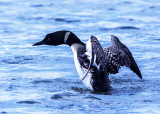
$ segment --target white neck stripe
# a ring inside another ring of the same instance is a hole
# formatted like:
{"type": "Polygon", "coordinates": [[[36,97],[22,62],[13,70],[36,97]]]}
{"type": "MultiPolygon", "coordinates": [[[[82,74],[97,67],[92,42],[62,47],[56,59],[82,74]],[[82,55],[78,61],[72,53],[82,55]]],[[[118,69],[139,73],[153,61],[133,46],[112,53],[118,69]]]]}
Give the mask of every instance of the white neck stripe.
{"type": "Polygon", "coordinates": [[[68,38],[70,34],[70,32],[66,32],[64,38],[64,43],[66,43],[68,38]]]}

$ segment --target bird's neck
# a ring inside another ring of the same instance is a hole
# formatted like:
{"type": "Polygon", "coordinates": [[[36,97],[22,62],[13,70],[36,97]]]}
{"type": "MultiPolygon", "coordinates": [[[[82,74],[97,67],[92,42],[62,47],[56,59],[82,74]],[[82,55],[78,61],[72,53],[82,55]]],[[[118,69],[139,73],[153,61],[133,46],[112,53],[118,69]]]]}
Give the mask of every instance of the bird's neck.
{"type": "Polygon", "coordinates": [[[71,48],[74,54],[78,52],[78,50],[83,49],[85,49],[85,45],[83,45],[79,43],[75,43],[71,45],[71,48]]]}
{"type": "Polygon", "coordinates": [[[73,44],[77,44],[77,43],[81,45],[85,45],[85,43],[84,43],[73,33],[69,33],[68,31],[65,35],[64,40],[67,45],[72,46],[73,44]]]}

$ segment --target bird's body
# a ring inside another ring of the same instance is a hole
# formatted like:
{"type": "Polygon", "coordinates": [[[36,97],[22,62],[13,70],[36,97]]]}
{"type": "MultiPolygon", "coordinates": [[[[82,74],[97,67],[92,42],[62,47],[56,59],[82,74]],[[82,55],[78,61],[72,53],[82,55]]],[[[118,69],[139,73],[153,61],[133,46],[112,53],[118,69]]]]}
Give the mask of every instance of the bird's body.
{"type": "MultiPolygon", "coordinates": [[[[82,56],[85,52],[85,46],[82,45],[77,43],[78,44],[73,44],[71,47],[72,51],[74,55],[74,61],[76,69],[80,78],[81,79],[82,79],[86,72],[86,70],[85,72],[81,66],[81,64],[82,60],[80,60],[82,56]]],[[[91,77],[92,76],[88,76],[88,78],[87,76],[85,80],[83,80],[84,85],[88,88],[91,89],[92,89],[92,87],[90,83],[91,77]]],[[[90,75],[89,73],[88,75],[90,75]]]]}
{"type": "Polygon", "coordinates": [[[122,66],[127,66],[141,78],[142,78],[140,71],[131,53],[127,47],[123,44],[121,43],[117,37],[112,35],[111,38],[111,46],[103,49],[100,44],[96,37],[92,36],[91,37],[87,43],[88,44],[83,43],[75,34],[69,31],[59,31],[46,35],[45,39],[33,45],[40,45],[44,44],[51,45],[55,45],[66,44],[70,46],[73,52],[74,56],[74,60],[77,72],[78,72],[79,76],[82,81],[88,88],[93,90],[96,91],[106,91],[111,88],[110,87],[110,83],[108,75],[118,73],[119,68],[122,66]]]}

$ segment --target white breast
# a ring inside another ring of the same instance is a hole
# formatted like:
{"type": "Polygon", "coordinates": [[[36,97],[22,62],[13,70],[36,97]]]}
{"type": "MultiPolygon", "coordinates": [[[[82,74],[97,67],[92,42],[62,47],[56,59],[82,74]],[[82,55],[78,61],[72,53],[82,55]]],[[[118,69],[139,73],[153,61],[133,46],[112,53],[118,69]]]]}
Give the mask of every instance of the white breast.
{"type": "MultiPolygon", "coordinates": [[[[81,80],[82,80],[82,79],[86,73],[87,72],[82,69],[77,57],[78,57],[77,54],[76,47],[75,49],[74,43],[71,47],[72,50],[74,55],[74,60],[76,68],[76,69],[81,80]]],[[[90,82],[91,82],[91,76],[89,72],[88,74],[84,80],[82,81],[86,87],[93,90],[93,89],[90,82]]]]}

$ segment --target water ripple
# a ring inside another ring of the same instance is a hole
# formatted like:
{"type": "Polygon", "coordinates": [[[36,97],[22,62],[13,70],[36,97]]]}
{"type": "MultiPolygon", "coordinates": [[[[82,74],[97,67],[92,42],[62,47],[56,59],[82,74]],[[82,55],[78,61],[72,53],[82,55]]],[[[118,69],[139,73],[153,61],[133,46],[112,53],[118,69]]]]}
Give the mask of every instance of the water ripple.
{"type": "Polygon", "coordinates": [[[133,29],[137,30],[141,29],[140,28],[132,26],[120,26],[122,27],[109,28],[99,28],[99,30],[104,31],[117,30],[135,30],[133,29]]]}

